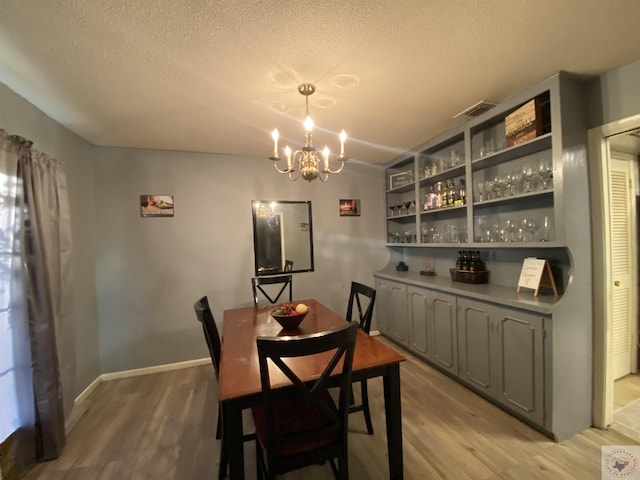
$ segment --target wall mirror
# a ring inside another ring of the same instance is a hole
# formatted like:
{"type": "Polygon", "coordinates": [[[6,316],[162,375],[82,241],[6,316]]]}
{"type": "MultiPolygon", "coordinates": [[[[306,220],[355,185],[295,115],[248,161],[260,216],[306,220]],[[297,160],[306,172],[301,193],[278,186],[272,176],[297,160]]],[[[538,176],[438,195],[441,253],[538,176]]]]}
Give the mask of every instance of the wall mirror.
{"type": "Polygon", "coordinates": [[[308,272],[314,270],[311,201],[284,201],[252,200],[255,270],[255,276],[264,276],[285,273],[308,272]]]}

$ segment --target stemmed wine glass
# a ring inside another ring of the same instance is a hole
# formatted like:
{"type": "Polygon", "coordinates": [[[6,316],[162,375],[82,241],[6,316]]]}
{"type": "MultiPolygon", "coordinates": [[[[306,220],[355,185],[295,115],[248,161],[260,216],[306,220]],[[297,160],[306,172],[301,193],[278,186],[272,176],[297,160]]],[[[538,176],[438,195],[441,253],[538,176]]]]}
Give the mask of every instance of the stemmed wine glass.
{"type": "Polygon", "coordinates": [[[538,230],[539,226],[537,223],[535,218],[531,217],[527,217],[522,220],[522,227],[525,231],[529,233],[529,237],[527,237],[527,241],[534,241],[535,232],[538,230]]]}
{"type": "Polygon", "coordinates": [[[539,167],[539,174],[541,182],[541,189],[547,189],[551,187],[553,182],[552,183],[553,175],[553,169],[551,164],[547,162],[542,162],[539,167]]]}
{"type": "Polygon", "coordinates": [[[505,223],[505,228],[509,234],[506,240],[508,242],[514,242],[515,240],[515,234],[518,230],[518,226],[517,222],[511,219],[507,219],[505,223]]]}
{"type": "Polygon", "coordinates": [[[532,168],[528,165],[523,171],[523,192],[527,193],[532,191],[534,188],[533,189],[534,178],[534,174],[532,168]]]}

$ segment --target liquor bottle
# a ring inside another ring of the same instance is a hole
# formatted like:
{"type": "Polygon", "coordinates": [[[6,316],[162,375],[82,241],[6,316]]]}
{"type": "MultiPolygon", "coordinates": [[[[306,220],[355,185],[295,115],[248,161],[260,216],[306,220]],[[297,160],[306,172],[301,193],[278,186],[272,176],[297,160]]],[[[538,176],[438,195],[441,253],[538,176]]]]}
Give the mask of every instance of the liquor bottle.
{"type": "Polygon", "coordinates": [[[476,261],[476,271],[485,271],[486,268],[484,262],[481,260],[479,251],[476,251],[475,257],[476,261]]]}
{"type": "Polygon", "coordinates": [[[456,270],[462,270],[462,251],[458,251],[458,257],[456,263],[456,270]]]}
{"type": "Polygon", "coordinates": [[[448,205],[451,206],[455,206],[456,204],[457,194],[455,186],[455,182],[452,178],[449,189],[449,200],[448,205]]]}
{"type": "Polygon", "coordinates": [[[469,270],[469,262],[468,253],[467,251],[463,251],[462,253],[462,257],[461,270],[469,270]]]}
{"type": "Polygon", "coordinates": [[[459,191],[459,204],[462,205],[466,205],[467,201],[466,196],[466,187],[465,180],[461,178],[460,182],[459,191]]]}
{"type": "Polygon", "coordinates": [[[423,208],[425,212],[426,211],[429,210],[429,194],[425,194],[425,199],[423,208]]]}
{"type": "Polygon", "coordinates": [[[476,252],[470,251],[469,254],[470,255],[469,262],[469,270],[473,272],[477,271],[477,261],[476,252]]]}
{"type": "Polygon", "coordinates": [[[448,181],[445,181],[444,184],[442,196],[442,207],[448,207],[449,205],[449,186],[448,181]]]}
{"type": "Polygon", "coordinates": [[[435,202],[435,208],[441,208],[443,199],[442,192],[442,185],[441,181],[436,183],[435,202]]]}

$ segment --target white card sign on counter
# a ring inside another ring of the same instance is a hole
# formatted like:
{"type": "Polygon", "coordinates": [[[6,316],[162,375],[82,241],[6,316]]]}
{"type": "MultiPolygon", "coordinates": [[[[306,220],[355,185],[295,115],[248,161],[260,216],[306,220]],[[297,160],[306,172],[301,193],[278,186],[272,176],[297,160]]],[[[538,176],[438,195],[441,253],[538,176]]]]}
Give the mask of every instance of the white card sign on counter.
{"type": "Polygon", "coordinates": [[[538,296],[541,287],[547,287],[553,289],[555,295],[557,296],[557,290],[549,262],[545,259],[540,259],[532,257],[529,257],[524,259],[520,276],[518,283],[517,292],[519,293],[521,288],[526,288],[534,290],[534,296],[538,296]]]}

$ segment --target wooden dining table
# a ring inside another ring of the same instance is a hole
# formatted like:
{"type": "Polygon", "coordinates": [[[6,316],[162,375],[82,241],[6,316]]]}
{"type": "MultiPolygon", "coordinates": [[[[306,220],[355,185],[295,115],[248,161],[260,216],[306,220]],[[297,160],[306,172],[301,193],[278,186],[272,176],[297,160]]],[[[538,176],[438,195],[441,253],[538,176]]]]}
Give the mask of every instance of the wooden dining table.
{"type": "MultiPolygon", "coordinates": [[[[292,303],[305,303],[310,310],[296,331],[284,331],[269,313],[275,305],[235,308],[224,311],[222,343],[219,376],[219,401],[222,405],[224,445],[228,453],[231,479],[244,479],[243,424],[242,410],[261,403],[261,384],[256,341],[257,336],[281,336],[306,334],[328,330],[345,324],[345,318],[313,299],[303,299],[292,303]]],[[[389,471],[389,479],[403,479],[403,471],[401,397],[399,364],[406,358],[359,329],[353,360],[353,382],[375,377],[383,377],[389,471]]],[[[297,371],[305,371],[305,380],[312,380],[320,375],[323,366],[306,357],[295,358],[297,371]]],[[[287,386],[283,381],[282,388],[287,386]]]]}

